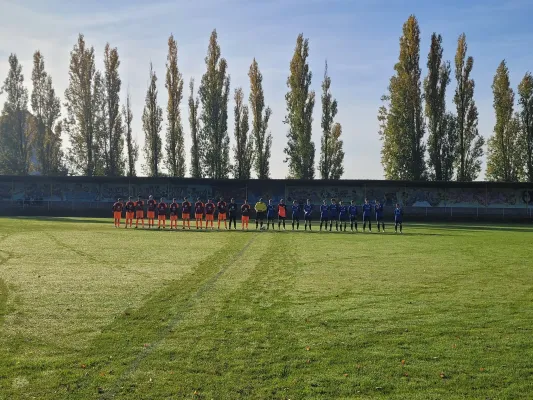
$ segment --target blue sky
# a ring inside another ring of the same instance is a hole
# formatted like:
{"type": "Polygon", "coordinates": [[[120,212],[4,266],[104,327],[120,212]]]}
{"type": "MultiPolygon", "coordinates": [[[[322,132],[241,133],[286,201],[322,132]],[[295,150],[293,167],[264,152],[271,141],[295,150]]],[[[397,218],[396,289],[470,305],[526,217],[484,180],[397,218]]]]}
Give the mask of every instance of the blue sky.
{"type": "MultiPolygon", "coordinates": [[[[270,127],[273,138],[271,169],[273,178],[284,178],[288,172],[283,151],[286,141],[286,128],[282,121],[285,115],[286,80],[297,35],[301,32],[310,40],[310,62],[317,99],[314,115],[313,138],[318,151],[320,146],[321,84],[326,58],[332,80],[332,90],[340,105],[336,121],[342,123],[345,149],[345,178],[383,179],[383,169],[380,163],[381,144],[378,134],[377,112],[398,56],[402,25],[411,13],[419,19],[422,34],[421,59],[424,74],[431,33],[435,31],[443,35],[444,57],[453,62],[457,38],[463,32],[467,33],[468,53],[475,58],[473,74],[476,83],[475,96],[480,115],[479,128],[482,135],[489,138],[494,124],[491,87],[494,73],[500,61],[506,58],[515,90],[525,72],[533,69],[533,54],[530,50],[533,10],[530,0],[417,1],[397,0],[155,0],[151,2],[135,0],[87,0],[83,1],[35,0],[0,1],[0,80],[4,80],[7,73],[7,56],[14,51],[19,56],[29,89],[33,51],[39,49],[44,53],[47,71],[52,75],[56,89],[62,98],[68,83],[69,53],[81,31],[89,44],[95,47],[98,68],[103,68],[102,55],[106,41],[119,50],[124,97],[128,86],[133,100],[134,134],[142,145],[141,116],[148,79],[149,61],[153,62],[159,81],[160,104],[165,110],[166,98],[164,79],[168,35],[172,32],[178,42],[179,66],[188,87],[189,80],[194,77],[198,85],[204,70],[204,60],[211,31],[216,28],[223,57],[228,60],[232,91],[240,85],[249,94],[248,68],[253,58],[257,59],[264,78],[265,101],[273,110],[270,127]]],[[[190,148],[186,92],[182,107],[187,150],[190,148]]],[[[456,85],[453,80],[449,88],[448,108],[455,108],[450,98],[456,85]]],[[[230,102],[230,138],[233,133],[233,102],[230,102]]]]}

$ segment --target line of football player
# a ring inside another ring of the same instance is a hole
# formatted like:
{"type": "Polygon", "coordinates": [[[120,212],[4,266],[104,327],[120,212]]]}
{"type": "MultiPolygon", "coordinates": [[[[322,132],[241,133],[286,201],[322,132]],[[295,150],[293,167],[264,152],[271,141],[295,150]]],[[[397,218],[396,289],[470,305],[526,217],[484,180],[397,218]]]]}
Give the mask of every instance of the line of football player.
{"type": "MultiPolygon", "coordinates": [[[[182,229],[190,229],[191,216],[194,216],[196,229],[203,229],[205,220],[205,229],[214,229],[215,212],[217,216],[217,228],[220,229],[222,222],[225,229],[237,228],[236,222],[239,208],[241,217],[241,229],[248,230],[252,208],[245,199],[240,208],[232,198],[229,204],[222,198],[215,204],[211,198],[205,204],[198,198],[194,205],[185,198],[181,205],[174,198],[168,206],[163,198],[158,202],[150,195],[146,204],[148,224],[150,229],[156,226],[154,222],[157,211],[158,229],[166,229],[167,210],[170,218],[170,229],[178,229],[179,210],[181,209],[182,229]]],[[[332,231],[334,223],[336,231],[347,231],[348,224],[352,232],[358,232],[358,207],[353,200],[348,204],[332,199],[329,205],[325,199],[319,208],[320,220],[320,232],[323,228],[332,231]]],[[[271,199],[266,204],[260,198],[253,208],[256,214],[255,224],[257,229],[275,229],[275,221],[278,225],[278,230],[285,229],[289,211],[283,199],[276,206],[271,199]]],[[[144,219],[145,203],[140,197],[134,202],[130,196],[125,205],[120,198],[113,206],[115,227],[120,227],[123,209],[125,210],[126,224],[125,228],[132,227],[135,218],[135,229],[141,223],[144,229],[144,219]]],[[[370,233],[372,228],[372,218],[376,221],[378,232],[385,231],[383,204],[376,200],[373,205],[366,198],[362,210],[363,232],[368,224],[370,233]]],[[[302,207],[295,199],[290,209],[292,230],[298,230],[300,226],[300,218],[303,210],[304,229],[312,230],[314,207],[308,199],[302,207]]],[[[398,203],[394,210],[394,222],[395,232],[402,233],[403,211],[398,203]]]]}

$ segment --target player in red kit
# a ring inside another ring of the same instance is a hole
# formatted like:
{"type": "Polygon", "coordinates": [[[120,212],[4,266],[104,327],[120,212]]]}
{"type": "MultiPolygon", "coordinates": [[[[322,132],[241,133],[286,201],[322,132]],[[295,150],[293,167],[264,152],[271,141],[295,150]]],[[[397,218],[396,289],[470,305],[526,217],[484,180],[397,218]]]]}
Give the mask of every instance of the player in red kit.
{"type": "Polygon", "coordinates": [[[140,196],[138,196],[138,199],[135,204],[136,216],[136,230],[138,227],[139,218],[142,222],[142,226],[144,229],[144,203],[142,200],[140,196]]]}
{"type": "Polygon", "coordinates": [[[186,196],[182,204],[182,212],[183,228],[181,229],[185,229],[186,222],[189,230],[190,230],[190,214],[192,205],[191,204],[188,200],[186,196]]]}
{"type": "Polygon", "coordinates": [[[169,208],[170,208],[170,222],[171,224],[170,229],[172,230],[173,228],[177,229],[178,213],[179,204],[177,202],[175,198],[174,198],[169,208]]]}
{"type": "Polygon", "coordinates": [[[214,229],[213,225],[215,209],[215,205],[210,198],[208,201],[205,206],[206,220],[206,229],[208,229],[209,222],[212,230],[214,229]]]}
{"type": "Polygon", "coordinates": [[[163,198],[162,197],[157,207],[158,211],[158,229],[162,228],[161,227],[161,222],[164,230],[166,227],[166,216],[167,204],[165,203],[163,198]]]}
{"type": "Polygon", "coordinates": [[[220,224],[223,219],[224,223],[225,229],[227,229],[227,222],[226,217],[227,209],[227,205],[223,198],[220,198],[220,200],[217,204],[218,214],[218,229],[220,229],[220,224]]]}
{"type": "Polygon", "coordinates": [[[155,212],[157,206],[157,202],[154,200],[152,195],[150,195],[147,204],[147,215],[149,228],[151,228],[154,226],[155,212]]]}
{"type": "Polygon", "coordinates": [[[113,209],[114,221],[114,226],[117,228],[121,227],[120,226],[121,218],[123,207],[123,206],[122,202],[120,198],[118,198],[117,202],[114,203],[112,209],[113,209]]]}
{"type": "Polygon", "coordinates": [[[129,197],[128,200],[125,205],[126,213],[126,224],[125,228],[127,228],[129,223],[130,229],[132,226],[134,216],[135,204],[134,202],[133,202],[131,197],[129,197]]]}
{"type": "Polygon", "coordinates": [[[195,209],[195,215],[196,229],[202,229],[202,223],[204,211],[204,205],[200,199],[198,197],[194,207],[195,209]]]}

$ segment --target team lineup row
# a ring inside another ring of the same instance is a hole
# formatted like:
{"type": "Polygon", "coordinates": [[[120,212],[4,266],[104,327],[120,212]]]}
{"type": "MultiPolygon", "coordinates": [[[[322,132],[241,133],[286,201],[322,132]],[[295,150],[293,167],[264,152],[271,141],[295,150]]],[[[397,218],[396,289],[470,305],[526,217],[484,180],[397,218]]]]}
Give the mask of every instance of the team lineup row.
{"type": "MultiPolygon", "coordinates": [[[[218,230],[224,222],[224,228],[228,229],[227,221],[229,218],[229,230],[233,224],[235,230],[239,207],[232,198],[229,204],[222,198],[215,204],[211,198],[205,204],[199,199],[192,205],[186,197],[180,205],[174,198],[169,206],[162,199],[158,202],[150,195],[146,204],[148,224],[149,228],[153,228],[157,210],[158,229],[166,228],[167,210],[170,215],[170,229],[177,229],[178,214],[181,207],[182,229],[190,228],[191,212],[193,211],[197,229],[203,229],[203,221],[205,216],[205,228],[214,229],[214,217],[217,212],[218,230]]],[[[325,199],[320,207],[320,231],[323,227],[332,231],[334,222],[336,231],[342,230],[346,231],[349,222],[351,231],[358,231],[357,219],[358,215],[358,207],[353,200],[346,206],[341,200],[337,203],[334,198],[329,205],[325,199]]],[[[277,206],[270,200],[266,204],[260,198],[253,209],[256,213],[256,229],[265,229],[264,224],[266,219],[266,230],[271,226],[274,230],[276,218],[279,230],[286,227],[286,220],[288,216],[287,206],[282,198],[277,206]]],[[[139,197],[135,203],[130,196],[125,205],[120,198],[113,205],[114,221],[115,227],[120,227],[123,209],[125,210],[126,224],[125,228],[132,227],[134,216],[136,220],[135,228],[138,228],[139,220],[144,225],[145,202],[139,197]]],[[[362,210],[363,232],[368,224],[371,233],[373,214],[377,225],[378,232],[385,231],[385,227],[383,215],[383,204],[376,200],[372,206],[366,198],[362,210]]],[[[295,200],[291,208],[292,229],[299,229],[301,212],[303,212],[305,230],[312,230],[312,224],[314,207],[308,199],[303,207],[295,200]]],[[[240,209],[242,229],[247,231],[252,208],[245,199],[240,209]]],[[[403,211],[398,203],[394,210],[394,222],[395,232],[399,229],[402,234],[403,211]]]]}

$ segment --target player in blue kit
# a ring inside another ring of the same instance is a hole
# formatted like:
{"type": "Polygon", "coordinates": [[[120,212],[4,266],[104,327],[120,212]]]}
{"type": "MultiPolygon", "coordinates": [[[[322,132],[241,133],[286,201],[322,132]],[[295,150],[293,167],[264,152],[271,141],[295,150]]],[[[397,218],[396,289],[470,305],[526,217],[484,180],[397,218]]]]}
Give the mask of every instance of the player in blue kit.
{"type": "Polygon", "coordinates": [[[399,204],[396,204],[396,207],[394,211],[395,231],[396,234],[397,232],[398,224],[400,228],[400,234],[403,234],[402,230],[403,214],[403,210],[401,209],[399,204]]]}
{"type": "Polygon", "coordinates": [[[294,199],[293,204],[291,209],[292,219],[292,230],[294,230],[296,223],[296,228],[298,231],[299,227],[300,211],[300,207],[297,201],[295,200],[294,199]]]}
{"type": "Polygon", "coordinates": [[[365,203],[364,203],[362,208],[363,210],[363,231],[367,230],[366,229],[366,224],[368,221],[369,228],[369,232],[371,232],[371,221],[372,207],[370,203],[369,204],[368,199],[365,199],[365,203]]]}
{"type": "Polygon", "coordinates": [[[352,233],[354,230],[354,224],[355,226],[355,230],[358,231],[357,226],[357,213],[358,211],[354,201],[352,200],[350,205],[348,209],[350,217],[351,229],[352,233]]]}
{"type": "Polygon", "coordinates": [[[383,204],[380,203],[379,200],[375,200],[375,214],[378,231],[379,233],[380,231],[380,222],[383,232],[385,232],[385,228],[383,220],[383,204]]]}
{"type": "Polygon", "coordinates": [[[339,218],[340,228],[341,232],[344,224],[344,230],[346,233],[346,228],[348,217],[348,207],[345,205],[343,205],[342,201],[339,201],[339,205],[338,207],[339,213],[339,218]]]}
{"type": "Polygon", "coordinates": [[[269,201],[267,207],[267,228],[268,230],[271,223],[272,225],[272,229],[275,229],[275,224],[276,208],[274,204],[272,203],[272,199],[269,199],[269,201]]]}
{"type": "Polygon", "coordinates": [[[324,222],[325,226],[326,230],[327,230],[328,221],[329,217],[329,207],[327,204],[326,200],[324,200],[322,205],[320,207],[320,231],[322,231],[322,226],[324,222]]]}
{"type": "Polygon", "coordinates": [[[336,203],[335,199],[331,199],[331,203],[329,207],[330,211],[330,231],[332,231],[333,220],[334,222],[335,220],[336,228],[337,232],[338,230],[338,207],[336,203]]]}
{"type": "Polygon", "coordinates": [[[304,206],[304,212],[305,230],[307,230],[308,223],[309,225],[309,230],[311,230],[312,214],[313,206],[310,201],[310,199],[307,199],[306,203],[304,206]]]}

